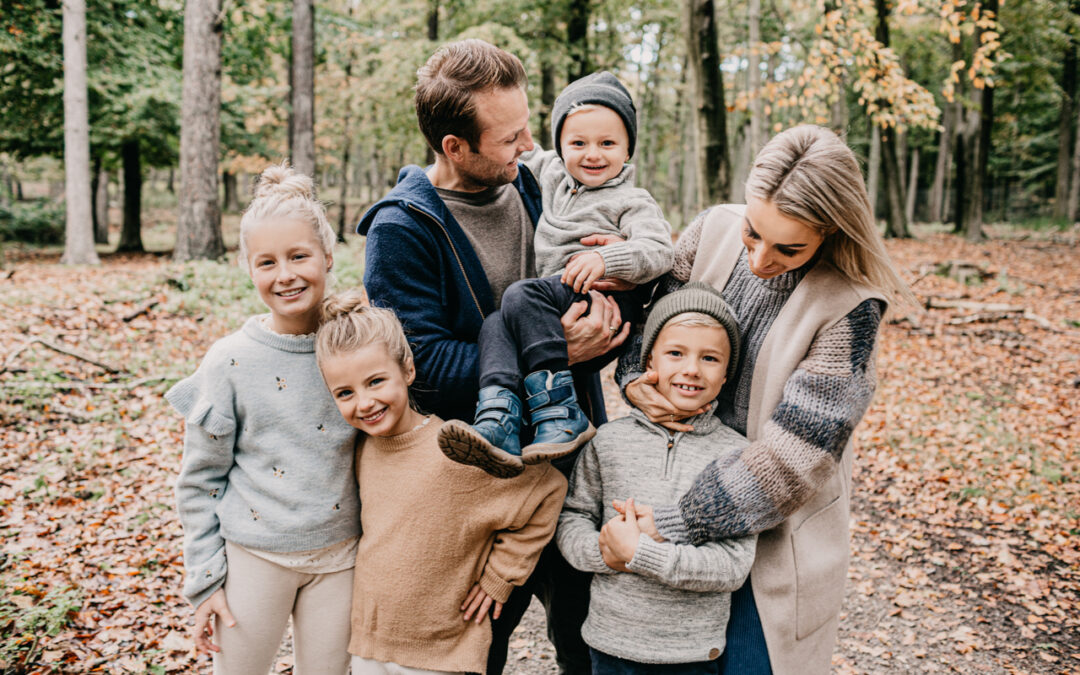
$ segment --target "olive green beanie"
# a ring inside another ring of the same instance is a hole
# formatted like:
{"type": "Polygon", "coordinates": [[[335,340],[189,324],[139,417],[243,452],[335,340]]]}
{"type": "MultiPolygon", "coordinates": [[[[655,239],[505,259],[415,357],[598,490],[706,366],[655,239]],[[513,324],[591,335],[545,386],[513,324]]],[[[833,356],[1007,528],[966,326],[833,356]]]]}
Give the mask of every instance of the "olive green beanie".
{"type": "Polygon", "coordinates": [[[674,292],[664,296],[657,301],[650,310],[643,332],[643,343],[640,366],[645,371],[651,350],[660,332],[666,323],[677,315],[689,312],[701,313],[715,318],[727,332],[731,349],[726,375],[728,382],[733,378],[739,355],[740,340],[737,322],[731,309],[718,291],[708,284],[697,282],[691,282],[674,292]]]}

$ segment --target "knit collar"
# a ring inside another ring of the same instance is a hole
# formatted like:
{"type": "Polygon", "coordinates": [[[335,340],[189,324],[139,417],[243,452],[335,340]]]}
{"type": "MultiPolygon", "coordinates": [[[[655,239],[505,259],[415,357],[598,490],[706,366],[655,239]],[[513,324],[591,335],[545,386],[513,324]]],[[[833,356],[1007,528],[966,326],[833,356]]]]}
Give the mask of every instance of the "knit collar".
{"type": "Polygon", "coordinates": [[[434,441],[442,424],[442,420],[434,415],[430,415],[427,422],[399,435],[382,437],[365,436],[364,445],[369,446],[378,451],[385,452],[395,452],[419,446],[434,441]]]}
{"type": "Polygon", "coordinates": [[[257,315],[249,318],[245,323],[242,330],[245,335],[258,342],[277,350],[294,353],[313,353],[315,349],[315,334],[299,335],[284,335],[269,330],[263,323],[265,315],[257,315]]]}
{"type": "MultiPolygon", "coordinates": [[[[714,400],[707,411],[696,416],[681,421],[682,423],[691,425],[693,429],[685,434],[699,436],[708,434],[715,430],[721,423],[719,417],[715,414],[719,403],[714,400]]],[[[670,434],[670,430],[657,423],[650,421],[642,411],[635,407],[631,407],[630,415],[643,425],[660,430],[666,434],[670,434]]]]}

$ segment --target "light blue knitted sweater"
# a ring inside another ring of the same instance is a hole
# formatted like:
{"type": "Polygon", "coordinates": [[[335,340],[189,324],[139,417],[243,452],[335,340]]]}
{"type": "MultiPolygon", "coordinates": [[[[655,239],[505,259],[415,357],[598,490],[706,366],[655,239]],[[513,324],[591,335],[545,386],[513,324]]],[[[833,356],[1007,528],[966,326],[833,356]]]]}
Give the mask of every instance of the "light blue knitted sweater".
{"type": "Polygon", "coordinates": [[[223,584],[226,575],[225,540],[250,548],[274,552],[295,552],[321,548],[360,534],[359,499],[353,468],[357,432],[342,419],[315,362],[314,337],[277,335],[263,327],[259,317],[253,317],[238,331],[214,343],[195,373],[172,387],[165,397],[186,419],[182,468],[176,486],[178,509],[184,532],[185,596],[197,607],[223,584]]]}

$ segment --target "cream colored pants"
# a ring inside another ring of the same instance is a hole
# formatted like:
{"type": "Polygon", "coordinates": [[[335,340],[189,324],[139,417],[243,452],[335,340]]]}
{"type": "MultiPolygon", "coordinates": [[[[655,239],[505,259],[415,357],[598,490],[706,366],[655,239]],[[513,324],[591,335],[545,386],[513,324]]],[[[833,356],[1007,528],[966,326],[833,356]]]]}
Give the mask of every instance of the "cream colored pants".
{"type": "Polygon", "coordinates": [[[350,615],[353,569],[326,574],[309,574],[299,573],[254,556],[241,547],[226,542],[228,570],[224,587],[227,602],[237,624],[231,628],[218,621],[215,626],[215,642],[222,648],[213,657],[215,675],[266,675],[272,666],[290,617],[293,621],[294,675],[345,675],[349,666],[350,615]]]}
{"type": "Polygon", "coordinates": [[[412,668],[389,662],[383,662],[353,655],[351,661],[352,675],[465,675],[464,673],[436,671],[412,668]]]}

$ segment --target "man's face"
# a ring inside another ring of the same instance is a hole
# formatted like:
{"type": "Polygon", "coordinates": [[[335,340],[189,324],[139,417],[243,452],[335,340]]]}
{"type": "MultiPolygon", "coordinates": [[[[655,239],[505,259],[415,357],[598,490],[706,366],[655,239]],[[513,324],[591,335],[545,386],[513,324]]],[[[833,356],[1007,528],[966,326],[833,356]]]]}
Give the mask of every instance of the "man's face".
{"type": "Polygon", "coordinates": [[[461,176],[479,187],[493,187],[509,183],[516,179],[518,173],[517,160],[521,154],[533,148],[533,143],[529,129],[529,112],[527,95],[523,88],[513,87],[474,94],[474,100],[477,111],[477,124],[481,131],[476,147],[469,149],[466,143],[465,158],[457,167],[461,176]]]}

